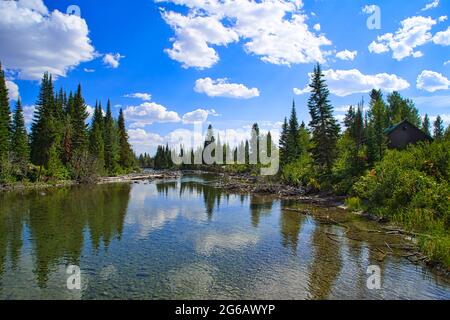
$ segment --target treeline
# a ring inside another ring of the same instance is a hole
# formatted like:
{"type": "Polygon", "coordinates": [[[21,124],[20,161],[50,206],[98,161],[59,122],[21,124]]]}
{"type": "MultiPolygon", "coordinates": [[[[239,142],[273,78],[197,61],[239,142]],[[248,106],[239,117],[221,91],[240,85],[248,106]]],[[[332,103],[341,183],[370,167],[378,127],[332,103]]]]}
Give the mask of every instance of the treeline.
{"type": "Polygon", "coordinates": [[[165,169],[200,170],[217,170],[224,165],[226,170],[240,172],[256,172],[262,166],[261,161],[261,156],[271,157],[271,151],[276,148],[270,131],[266,134],[260,132],[259,124],[255,123],[252,127],[249,140],[241,141],[238,145],[234,147],[227,143],[222,143],[220,139],[220,135],[215,135],[212,125],[209,125],[207,131],[204,143],[196,148],[186,148],[182,145],[177,148],[170,148],[168,145],[164,146],[158,146],[155,156],[153,157],[146,153],[140,155],[138,159],[140,166],[144,168],[165,169]],[[211,155],[212,159],[207,159],[205,155],[208,148],[212,150],[211,155]],[[175,158],[182,160],[182,163],[173,163],[175,158]],[[266,145],[262,149],[262,143],[266,145]]]}
{"type": "Polygon", "coordinates": [[[17,181],[62,180],[72,179],[82,181],[90,181],[101,175],[114,175],[130,171],[135,167],[135,157],[129,143],[122,109],[117,120],[113,118],[109,99],[105,115],[100,103],[96,103],[90,126],[87,122],[89,116],[80,85],[75,92],[66,93],[62,88],[55,94],[51,75],[47,73],[42,77],[39,96],[35,105],[35,111],[30,134],[26,131],[22,104],[19,97],[11,122],[9,102],[4,73],[0,68],[0,182],[5,183],[17,181]]]}

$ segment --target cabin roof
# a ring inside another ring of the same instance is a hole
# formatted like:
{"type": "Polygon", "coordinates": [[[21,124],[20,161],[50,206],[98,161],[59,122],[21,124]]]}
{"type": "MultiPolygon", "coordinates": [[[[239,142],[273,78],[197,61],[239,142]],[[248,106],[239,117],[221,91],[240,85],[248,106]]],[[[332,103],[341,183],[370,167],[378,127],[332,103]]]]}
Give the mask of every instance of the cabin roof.
{"type": "Polygon", "coordinates": [[[411,127],[423,133],[428,139],[432,140],[432,137],[427,134],[420,129],[416,126],[407,120],[406,119],[398,123],[393,125],[384,130],[385,135],[389,135],[404,124],[408,124],[411,127]]]}

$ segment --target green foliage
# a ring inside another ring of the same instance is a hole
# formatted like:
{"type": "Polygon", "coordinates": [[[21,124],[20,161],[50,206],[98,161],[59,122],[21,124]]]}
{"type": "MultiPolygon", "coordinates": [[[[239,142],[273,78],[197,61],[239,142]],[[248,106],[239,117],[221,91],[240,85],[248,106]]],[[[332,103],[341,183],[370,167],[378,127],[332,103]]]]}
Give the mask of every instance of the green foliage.
{"type": "Polygon", "coordinates": [[[30,150],[29,151],[28,137],[25,126],[22,107],[20,99],[16,103],[16,110],[14,114],[12,129],[11,146],[10,155],[11,159],[11,163],[16,167],[15,174],[20,181],[26,176],[30,150]]]}
{"type": "Polygon", "coordinates": [[[290,184],[301,186],[307,186],[315,176],[313,164],[313,160],[309,153],[303,153],[297,160],[286,165],[282,169],[281,176],[282,180],[290,184]]]}
{"type": "MultiPolygon", "coordinates": [[[[439,243],[448,241],[450,221],[450,199],[449,195],[450,161],[450,142],[445,142],[421,143],[415,146],[411,146],[405,151],[390,150],[371,172],[359,180],[353,187],[353,193],[364,201],[367,208],[373,214],[390,219],[397,222],[411,230],[427,233],[439,243]]],[[[434,245],[436,249],[441,248],[438,244],[430,244],[428,239],[422,243],[429,249],[434,245]]],[[[442,258],[442,253],[435,253],[442,258]]],[[[447,250],[447,259],[450,254],[447,250]]]]}
{"type": "Polygon", "coordinates": [[[361,211],[362,209],[362,203],[360,198],[356,197],[350,197],[345,200],[345,204],[348,210],[355,212],[357,211],[361,211]]]}
{"type": "Polygon", "coordinates": [[[328,174],[331,170],[332,166],[336,156],[336,143],[338,139],[340,128],[333,114],[333,108],[328,100],[329,92],[320,66],[318,63],[314,70],[310,86],[311,90],[311,95],[308,101],[308,106],[311,118],[311,121],[309,125],[311,129],[313,146],[311,152],[316,165],[319,167],[323,174],[328,174]]]}
{"type": "Polygon", "coordinates": [[[439,140],[443,139],[444,137],[444,127],[442,118],[438,115],[434,123],[434,127],[433,134],[434,139],[439,140]]]}
{"type": "Polygon", "coordinates": [[[8,160],[8,152],[10,137],[10,131],[11,127],[10,120],[10,111],[8,94],[8,90],[6,86],[6,82],[2,68],[0,63],[0,161],[4,162],[8,160]]]}

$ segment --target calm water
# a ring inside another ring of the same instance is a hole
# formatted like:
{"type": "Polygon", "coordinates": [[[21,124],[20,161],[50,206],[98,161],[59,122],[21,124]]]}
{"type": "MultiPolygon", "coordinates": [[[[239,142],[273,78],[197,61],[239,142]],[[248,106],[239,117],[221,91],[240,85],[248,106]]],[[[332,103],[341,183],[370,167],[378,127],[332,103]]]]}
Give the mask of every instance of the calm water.
{"type": "MultiPolygon", "coordinates": [[[[387,241],[393,245],[396,240],[373,237],[363,242],[350,239],[342,226],[323,224],[311,217],[287,210],[299,204],[261,196],[228,195],[212,187],[214,177],[202,176],[186,176],[178,180],[162,182],[79,187],[22,193],[0,193],[0,299],[103,299],[120,298],[143,299],[260,299],[344,299],[349,298],[370,299],[391,298],[395,299],[426,298],[450,299],[450,287],[448,279],[442,279],[401,257],[388,255],[384,260],[377,257],[375,246],[387,241]],[[367,267],[374,264],[379,265],[382,271],[382,290],[367,290],[367,267]],[[67,290],[67,265],[77,265],[81,267],[82,290],[67,290]]],[[[330,209],[309,207],[314,212],[337,216],[345,213],[330,209]]],[[[351,222],[364,230],[375,226],[356,220],[351,222]]]]}

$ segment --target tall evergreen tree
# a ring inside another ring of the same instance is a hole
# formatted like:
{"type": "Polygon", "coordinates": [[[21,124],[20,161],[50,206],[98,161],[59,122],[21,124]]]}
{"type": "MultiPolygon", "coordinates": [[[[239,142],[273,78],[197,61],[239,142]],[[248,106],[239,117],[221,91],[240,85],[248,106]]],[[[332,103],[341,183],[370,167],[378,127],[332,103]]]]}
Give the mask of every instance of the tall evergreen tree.
{"type": "Polygon", "coordinates": [[[252,127],[251,138],[250,147],[250,151],[249,158],[250,156],[250,161],[252,164],[256,164],[260,163],[260,158],[259,154],[260,148],[260,131],[259,127],[257,123],[254,123],[252,127]]]}
{"type": "Polygon", "coordinates": [[[16,109],[14,114],[12,127],[11,150],[12,159],[14,164],[18,165],[22,169],[22,174],[28,164],[30,155],[28,136],[26,131],[24,118],[23,114],[23,110],[20,98],[19,98],[16,105],[16,109]]]}
{"type": "Polygon", "coordinates": [[[312,141],[313,145],[312,150],[312,155],[317,165],[323,169],[326,173],[330,173],[336,154],[336,145],[340,129],[338,124],[333,115],[333,109],[328,99],[329,93],[320,65],[318,63],[314,69],[312,80],[310,85],[311,91],[311,95],[308,101],[308,106],[311,117],[310,127],[312,131],[312,141]]]}
{"type": "Polygon", "coordinates": [[[74,97],[73,102],[73,113],[71,117],[72,129],[72,152],[78,154],[82,154],[88,150],[89,143],[88,138],[88,125],[85,123],[89,115],[86,109],[86,105],[81,92],[81,85],[78,85],[77,91],[74,97]]]}
{"type": "Polygon", "coordinates": [[[129,169],[133,167],[134,163],[134,157],[132,149],[130,144],[128,140],[128,136],[125,125],[125,120],[122,109],[120,109],[118,121],[118,127],[120,154],[120,159],[119,164],[124,168],[129,169]]]}
{"type": "Polygon", "coordinates": [[[422,122],[422,131],[428,135],[431,136],[431,126],[430,121],[428,115],[429,114],[425,114],[424,118],[422,122]]]}
{"type": "Polygon", "coordinates": [[[9,101],[8,94],[8,90],[6,86],[6,82],[3,69],[0,63],[0,165],[8,160],[8,153],[10,137],[11,126],[9,101]]]}
{"type": "Polygon", "coordinates": [[[444,127],[442,118],[438,115],[434,123],[434,127],[433,136],[435,140],[442,140],[444,136],[444,127]]]}
{"type": "Polygon", "coordinates": [[[288,125],[287,118],[285,118],[283,123],[279,141],[280,164],[281,166],[282,167],[288,164],[288,125]]]}
{"type": "Polygon", "coordinates": [[[101,107],[97,102],[95,108],[90,131],[89,144],[89,150],[91,154],[95,157],[97,164],[98,170],[103,171],[105,163],[104,147],[103,134],[103,115],[101,107]]]}
{"type": "Polygon", "coordinates": [[[108,99],[106,115],[104,119],[104,142],[105,164],[106,168],[109,173],[114,173],[117,163],[115,153],[115,148],[114,143],[115,145],[114,120],[112,115],[110,99],[109,101],[108,99]]]}
{"type": "MultiPolygon", "coordinates": [[[[51,148],[57,143],[57,138],[56,120],[54,117],[55,104],[53,87],[51,74],[45,73],[42,79],[39,96],[36,105],[33,122],[31,128],[31,159],[34,164],[41,166],[47,166],[49,160],[51,148]]],[[[57,151],[53,151],[54,154],[57,151]]]]}
{"type": "Polygon", "coordinates": [[[288,132],[287,139],[287,158],[288,162],[292,162],[296,160],[300,156],[299,139],[298,141],[299,133],[299,124],[296,111],[295,102],[294,100],[293,104],[289,121],[287,132],[288,132]]]}

